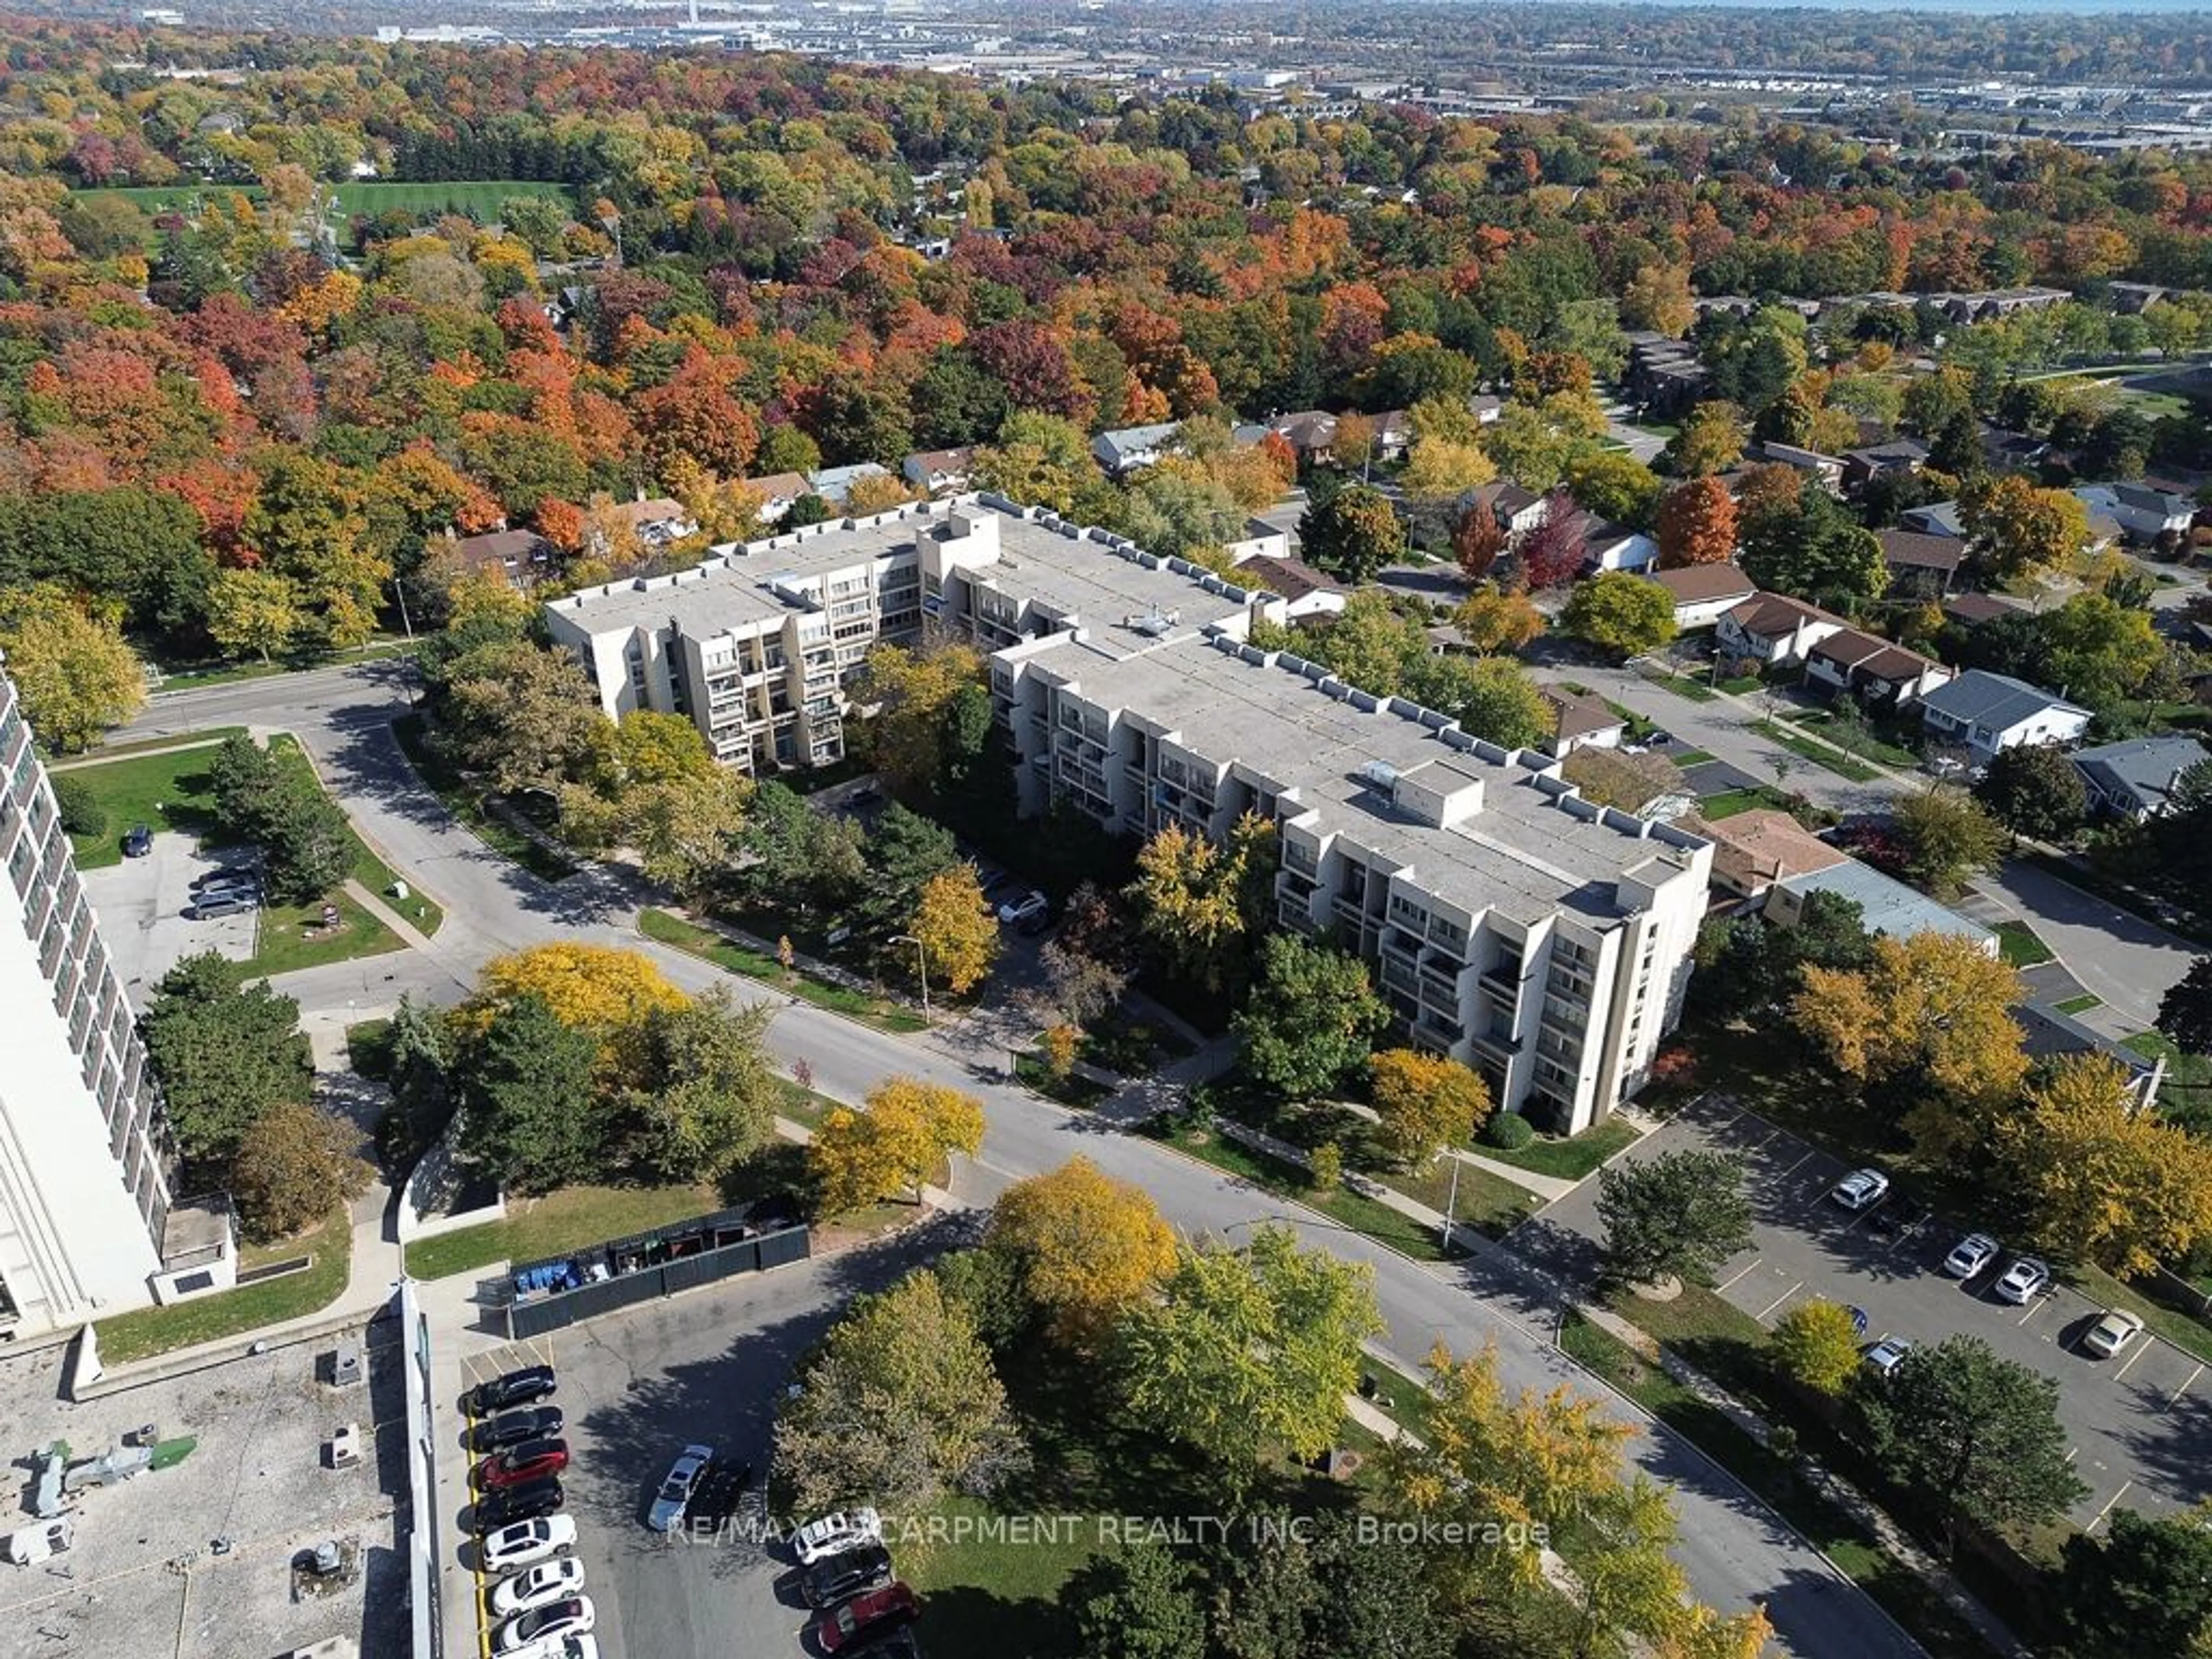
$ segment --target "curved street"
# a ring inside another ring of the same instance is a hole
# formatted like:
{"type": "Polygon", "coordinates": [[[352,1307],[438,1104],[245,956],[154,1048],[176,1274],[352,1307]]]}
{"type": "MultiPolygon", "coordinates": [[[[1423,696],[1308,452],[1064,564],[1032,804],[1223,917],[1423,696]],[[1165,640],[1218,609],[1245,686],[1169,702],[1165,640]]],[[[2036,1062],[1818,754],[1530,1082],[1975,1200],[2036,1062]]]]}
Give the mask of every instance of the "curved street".
{"type": "Polygon", "coordinates": [[[688,990],[721,982],[744,1000],[778,1003],[769,1042],[785,1064],[804,1059],[823,1092],[855,1100],[889,1075],[904,1073],[959,1085],[984,1101],[988,1128],[981,1156],[957,1171],[954,1190],[963,1199],[986,1204],[1008,1181],[1055,1167],[1078,1152],[1151,1192],[1169,1220],[1191,1234],[1224,1235],[1268,1218],[1287,1220],[1310,1243],[1372,1266],[1391,1351],[1414,1362],[1440,1341],[1459,1354],[1494,1344],[1507,1386],[1546,1390],[1562,1383],[1608,1398],[1618,1415],[1643,1429],[1630,1454],[1643,1472],[1673,1490],[1682,1529],[1677,1554],[1699,1597],[1724,1610],[1763,1604],[1778,1631],[1773,1650],[1810,1659],[1899,1659],[1922,1651],[1879,1607],[1726,1473],[1559,1353],[1547,1337],[1558,1310],[1531,1294],[1521,1275],[1484,1258],[1424,1266],[1149,1141],[999,1083],[938,1041],[890,1036],[647,940],[635,930],[639,896],[618,874],[594,867],[550,885],[497,855],[456,823],[406,764],[389,726],[407,708],[404,664],[386,661],[171,694],[156,699],[128,729],[134,739],[234,724],[295,732],[362,833],[392,865],[444,905],[447,921],[427,947],[289,975],[276,982],[310,1015],[368,1018],[407,991],[445,1003],[465,994],[487,957],[530,945],[576,939],[641,950],[688,990]]]}

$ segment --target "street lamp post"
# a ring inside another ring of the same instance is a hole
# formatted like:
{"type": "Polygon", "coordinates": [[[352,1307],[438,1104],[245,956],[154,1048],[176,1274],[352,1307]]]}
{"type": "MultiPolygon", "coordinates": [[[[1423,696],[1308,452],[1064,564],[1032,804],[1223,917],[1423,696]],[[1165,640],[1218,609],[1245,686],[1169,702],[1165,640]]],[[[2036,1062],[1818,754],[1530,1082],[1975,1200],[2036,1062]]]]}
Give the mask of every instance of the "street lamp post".
{"type": "Polygon", "coordinates": [[[929,1016],[930,1008],[926,966],[926,949],[922,942],[913,934],[891,935],[891,941],[896,943],[909,943],[915,945],[917,954],[917,968],[920,982],[922,1010],[926,1018],[929,1016]]]}
{"type": "Polygon", "coordinates": [[[1456,1191],[1462,1161],[1455,1153],[1447,1149],[1446,1156],[1449,1158],[1452,1167],[1445,1215],[1440,1236],[1441,1246],[1449,1255],[1452,1248],[1455,1223],[1456,1191]]]}

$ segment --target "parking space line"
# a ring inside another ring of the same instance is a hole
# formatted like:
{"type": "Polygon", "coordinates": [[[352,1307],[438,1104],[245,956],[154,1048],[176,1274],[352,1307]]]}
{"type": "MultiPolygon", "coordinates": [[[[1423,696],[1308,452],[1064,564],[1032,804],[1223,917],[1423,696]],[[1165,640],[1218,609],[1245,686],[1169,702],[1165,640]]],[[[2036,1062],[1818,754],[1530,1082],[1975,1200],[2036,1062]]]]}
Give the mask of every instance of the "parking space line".
{"type": "Polygon", "coordinates": [[[2110,1511],[2117,1505],[2132,1486],[2132,1479],[2124,1481],[2122,1486],[2083,1529],[2084,1534],[2093,1534],[2098,1527],[2104,1522],[2110,1511]]]}
{"type": "Polygon", "coordinates": [[[2049,1299],[2046,1296],[2032,1298],[2015,1325],[2022,1328],[2040,1311],[2049,1299]]]}
{"type": "Polygon", "coordinates": [[[2138,1343],[2124,1362],[2114,1374],[2113,1379],[2116,1382],[2124,1377],[2128,1370],[2146,1353],[2156,1346],[2155,1341],[2138,1343]]]}
{"type": "Polygon", "coordinates": [[[1762,1258],[1755,1255],[1752,1261],[1736,1273],[1720,1283],[1717,1288],[1718,1292],[1724,1292],[1760,1265],[1762,1258]]]}
{"type": "Polygon", "coordinates": [[[2167,1409],[2171,1409],[2205,1370],[2205,1366],[2200,1362],[2192,1370],[2188,1379],[2174,1390],[2167,1403],[2167,1409]]]}
{"type": "Polygon", "coordinates": [[[1790,1288],[1759,1312],[1758,1316],[1762,1322],[1778,1308],[1789,1300],[1798,1290],[1802,1289],[1805,1281],[1801,1279],[1792,1284],[1790,1288]]]}
{"type": "Polygon", "coordinates": [[[1785,1180],[1805,1163],[1818,1155],[1816,1149],[1808,1149],[1776,1177],[1777,1182],[1785,1180]]]}

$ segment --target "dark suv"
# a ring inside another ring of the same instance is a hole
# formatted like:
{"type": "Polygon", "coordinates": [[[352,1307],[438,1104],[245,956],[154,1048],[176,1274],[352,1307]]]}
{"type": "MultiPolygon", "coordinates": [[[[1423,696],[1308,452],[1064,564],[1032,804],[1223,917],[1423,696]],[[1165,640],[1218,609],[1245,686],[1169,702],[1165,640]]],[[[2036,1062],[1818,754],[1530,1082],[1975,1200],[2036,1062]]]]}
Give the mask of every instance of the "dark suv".
{"type": "Polygon", "coordinates": [[[561,1409],[551,1406],[510,1412],[477,1425],[471,1438],[472,1449],[480,1454],[494,1452],[532,1440],[556,1437],[561,1435],[565,1425],[561,1409]]]}
{"type": "Polygon", "coordinates": [[[472,1506],[472,1527],[481,1535],[517,1522],[537,1519],[559,1510],[564,1506],[565,1496],[559,1479],[548,1477],[479,1493],[472,1506]]]}
{"type": "Polygon", "coordinates": [[[807,1569],[801,1580],[801,1591],[810,1607],[824,1608],[890,1583],[894,1577],[890,1555],[881,1545],[869,1544],[829,1558],[807,1569]]]}
{"type": "Polygon", "coordinates": [[[469,1395],[469,1409],[473,1415],[483,1417],[514,1407],[532,1405],[556,1392],[556,1375],[550,1366],[537,1365],[514,1370],[480,1384],[469,1395]]]}

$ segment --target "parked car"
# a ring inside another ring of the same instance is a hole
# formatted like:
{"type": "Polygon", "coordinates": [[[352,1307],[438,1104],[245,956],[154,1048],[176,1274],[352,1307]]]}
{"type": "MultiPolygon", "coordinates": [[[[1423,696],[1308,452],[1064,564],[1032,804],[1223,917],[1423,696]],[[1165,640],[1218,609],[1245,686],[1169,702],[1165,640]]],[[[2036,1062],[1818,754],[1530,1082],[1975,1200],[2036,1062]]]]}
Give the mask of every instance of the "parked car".
{"type": "Polygon", "coordinates": [[[565,1495],[560,1481],[556,1477],[546,1477],[520,1484],[484,1491],[477,1496],[471,1509],[475,1528],[481,1534],[504,1528],[514,1522],[548,1516],[564,1507],[565,1495]]]}
{"type": "Polygon", "coordinates": [[[219,887],[240,884],[258,884],[262,878],[258,863],[235,863],[220,866],[196,876],[190,884],[191,890],[196,892],[219,887]]]}
{"type": "Polygon", "coordinates": [[[1997,1257],[2001,1250],[1998,1242],[1986,1233],[1975,1232],[1964,1237],[1946,1256],[1942,1264],[1945,1272],[1963,1280],[1972,1279],[1997,1257]]]}
{"type": "Polygon", "coordinates": [[[536,1365],[513,1370],[477,1385],[468,1396],[468,1408],[472,1415],[483,1417],[514,1407],[534,1404],[556,1392],[556,1380],[551,1366],[536,1365]]]}
{"type": "Polygon", "coordinates": [[[669,1470],[653,1502],[647,1518],[647,1528],[660,1534],[672,1531],[681,1524],[698,1480],[714,1456],[713,1447],[696,1443],[686,1446],[669,1470]]]}
{"type": "Polygon", "coordinates": [[[258,890],[235,889],[198,896],[183,914],[189,920],[214,920],[250,912],[260,908],[260,896],[258,890]]]}
{"type": "Polygon", "coordinates": [[[801,1593],[810,1607],[821,1609],[891,1583],[894,1574],[890,1555],[880,1544],[869,1544],[822,1559],[805,1571],[800,1581],[801,1593]]]}
{"type": "Polygon", "coordinates": [[[1042,891],[1033,889],[1021,897],[1000,904],[998,912],[999,921],[1005,925],[1012,926],[1025,922],[1046,914],[1050,903],[1042,891]]]}
{"type": "Polygon", "coordinates": [[[589,1596],[579,1595],[552,1602],[517,1616],[498,1628],[494,1638],[493,1651],[501,1655],[511,1655],[527,1650],[550,1639],[587,1633],[595,1626],[595,1610],[589,1596]]]}
{"type": "Polygon", "coordinates": [[[2048,1284],[2051,1275],[2047,1264],[2037,1258],[2023,1256],[2017,1259],[1996,1282],[1993,1288],[1999,1298],[2015,1305],[2025,1305],[2048,1284]]]}
{"type": "Polygon", "coordinates": [[[601,1651],[594,1634],[585,1632],[546,1637],[501,1659],[600,1659],[601,1651]]]}
{"type": "Polygon", "coordinates": [[[147,824],[140,823],[135,825],[125,833],[121,842],[121,850],[125,858],[134,859],[144,857],[150,854],[154,834],[147,824]]]}
{"type": "Polygon", "coordinates": [[[817,1623],[813,1634],[823,1652],[831,1654],[848,1650],[874,1638],[912,1623],[920,1616],[920,1603],[914,1591],[904,1583],[896,1582],[843,1603],[817,1623]]]}
{"type": "Polygon", "coordinates": [[[1878,1376],[1887,1378],[1911,1351],[1914,1345],[1908,1340],[1894,1338],[1887,1338],[1870,1347],[1863,1355],[1863,1363],[1878,1376]]]}
{"type": "Polygon", "coordinates": [[[1831,1191],[1831,1199],[1843,1207],[1854,1212],[1863,1211],[1878,1203],[1888,1194],[1890,1179],[1881,1171],[1869,1168],[1863,1168],[1851,1172],[1841,1179],[1831,1191]]]}
{"type": "Polygon", "coordinates": [[[507,1572],[565,1555],[575,1547],[577,1534],[574,1520],[562,1514],[517,1522],[486,1533],[481,1540],[478,1554],[484,1571],[493,1574],[507,1572]]]}
{"type": "Polygon", "coordinates": [[[799,1528],[793,1537],[793,1550],[800,1565],[811,1566],[828,1557],[882,1540],[882,1524],[878,1513],[869,1506],[824,1516],[799,1528]]]}
{"type": "Polygon", "coordinates": [[[532,1440],[560,1437],[565,1426],[562,1411],[555,1407],[539,1407],[506,1413],[477,1425],[471,1437],[471,1449],[479,1454],[498,1451],[532,1440]]]}
{"type": "Polygon", "coordinates": [[[258,876],[249,874],[228,876],[220,881],[209,884],[196,890],[193,896],[196,903],[205,903],[220,899],[243,896],[258,899],[263,890],[258,876]]]}
{"type": "Polygon", "coordinates": [[[1674,740],[1672,733],[1662,729],[1655,729],[1646,735],[1645,741],[1648,745],[1653,747],[1662,747],[1671,744],[1674,740]]]}
{"type": "Polygon", "coordinates": [[[2082,1347],[2098,1357],[2112,1358],[2130,1344],[2145,1328],[2145,1321],[2140,1316],[2125,1310],[2110,1310],[2082,1338],[2082,1347]]]}
{"type": "Polygon", "coordinates": [[[584,1586],[583,1564],[572,1558],[562,1558],[540,1563],[495,1585],[489,1599],[491,1613],[502,1620],[532,1610],[538,1607],[578,1595],[584,1586]]]}
{"type": "Polygon", "coordinates": [[[489,1457],[477,1465],[474,1476],[479,1487],[488,1490],[509,1487],[560,1474],[568,1468],[570,1454],[564,1440],[549,1439],[526,1442],[489,1457]]]}
{"type": "Polygon", "coordinates": [[[754,1465],[748,1462],[717,1461],[710,1463],[696,1481],[685,1516],[694,1526],[710,1530],[719,1527],[733,1516],[744,1492],[752,1486],[755,1475],[754,1465]]]}

